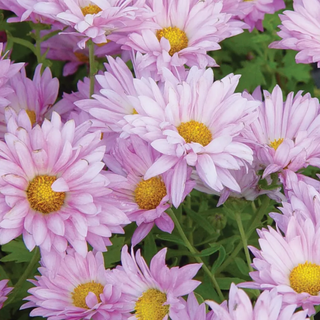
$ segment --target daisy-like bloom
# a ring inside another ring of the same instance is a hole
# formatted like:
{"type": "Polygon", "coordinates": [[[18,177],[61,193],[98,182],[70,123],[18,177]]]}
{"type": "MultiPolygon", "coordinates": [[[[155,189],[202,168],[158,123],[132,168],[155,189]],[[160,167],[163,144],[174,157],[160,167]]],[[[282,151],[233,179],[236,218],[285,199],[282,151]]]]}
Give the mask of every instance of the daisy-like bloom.
{"type": "Polygon", "coordinates": [[[260,187],[258,183],[261,178],[262,177],[257,175],[257,170],[251,165],[247,165],[242,167],[238,170],[230,170],[231,174],[238,183],[241,190],[240,192],[235,192],[225,187],[220,193],[215,192],[211,189],[207,187],[202,183],[198,181],[195,189],[205,193],[220,195],[220,197],[217,206],[221,205],[230,197],[239,198],[243,198],[247,200],[252,201],[261,195],[266,194],[271,198],[279,202],[285,199],[284,195],[280,192],[281,187],[271,190],[265,190],[260,187]]]}
{"type": "Polygon", "coordinates": [[[189,294],[201,283],[192,279],[201,267],[201,264],[191,264],[181,267],[168,268],[165,262],[166,248],[159,251],[152,259],[150,263],[150,269],[138,250],[135,256],[133,252],[129,255],[127,245],[122,248],[121,259],[122,265],[111,271],[114,272],[109,276],[122,284],[122,293],[129,295],[128,304],[134,314],[127,320],[148,320],[177,319],[178,312],[185,307],[185,303],[182,303],[179,297],[189,294]]]}
{"type": "MultiPolygon", "coordinates": [[[[150,142],[153,148],[163,154],[146,172],[144,179],[149,179],[172,169],[185,172],[187,166],[194,168],[200,179],[209,187],[218,192],[222,191],[225,186],[234,191],[240,192],[240,187],[229,170],[238,170],[247,163],[251,163],[253,159],[251,149],[243,143],[239,142],[237,138],[241,132],[256,117],[255,110],[259,103],[255,101],[249,101],[239,93],[233,93],[239,81],[239,76],[229,75],[219,81],[213,82],[213,69],[202,70],[192,67],[185,81],[181,82],[169,73],[163,89],[159,88],[152,78],[147,81],[136,79],[135,84],[140,103],[136,108],[137,114],[125,116],[124,118],[128,124],[123,127],[126,132],[137,135],[150,142]]],[[[186,175],[177,179],[173,193],[184,187],[186,180],[186,175]]],[[[175,199],[179,204],[182,199],[175,199]]]]}
{"type": "Polygon", "coordinates": [[[57,268],[53,270],[42,262],[42,266],[38,269],[41,275],[35,276],[36,280],[30,280],[35,287],[28,290],[31,295],[25,298],[28,302],[23,305],[22,309],[33,307],[34,309],[30,312],[30,316],[38,316],[43,317],[49,320],[62,320],[67,319],[78,320],[82,319],[89,320],[102,320],[106,319],[115,320],[124,320],[128,319],[130,310],[125,302],[120,286],[114,282],[107,275],[108,271],[104,268],[104,259],[101,252],[94,253],[90,251],[84,258],[75,252],[67,254],[64,258],[60,258],[57,268]]]}
{"type": "Polygon", "coordinates": [[[0,107],[4,107],[8,105],[10,103],[8,99],[5,98],[14,91],[9,85],[8,82],[11,78],[15,76],[24,65],[24,63],[12,63],[9,58],[8,60],[6,57],[8,54],[8,52],[3,52],[4,48],[4,44],[0,42],[0,56],[1,54],[0,61],[0,107]]]}
{"type": "MultiPolygon", "coordinates": [[[[29,117],[32,125],[38,124],[42,124],[47,112],[55,102],[59,91],[59,80],[56,78],[52,78],[51,69],[47,68],[41,73],[42,64],[39,64],[35,70],[33,80],[27,78],[25,68],[24,68],[17,74],[9,80],[9,85],[14,91],[5,98],[9,101],[9,105],[17,114],[21,110],[25,110],[29,117]]],[[[5,108],[0,108],[0,137],[3,138],[6,131],[5,108]]]]}
{"type": "Polygon", "coordinates": [[[110,155],[106,155],[104,159],[108,168],[112,170],[116,173],[123,174],[127,179],[125,183],[121,184],[118,188],[114,188],[114,192],[112,197],[115,203],[119,203],[130,220],[136,222],[138,226],[134,233],[131,241],[133,246],[140,242],[150,231],[154,225],[163,231],[171,233],[174,227],[174,223],[165,211],[170,207],[175,198],[184,199],[188,193],[192,190],[194,183],[190,181],[191,169],[186,171],[182,170],[176,172],[172,170],[146,180],[143,178],[146,172],[151,166],[161,155],[156,151],[147,143],[137,136],[133,135],[128,139],[118,139],[114,144],[114,148],[110,155]],[[171,192],[177,180],[185,177],[187,181],[183,189],[177,190],[177,195],[171,192]]]}
{"type": "MultiPolygon", "coordinates": [[[[311,179],[311,178],[305,181],[301,179],[296,174],[291,172],[290,174],[291,175],[287,174],[286,184],[292,187],[286,191],[288,201],[282,202],[282,207],[277,208],[283,213],[280,213],[271,212],[270,215],[276,222],[278,227],[285,233],[286,233],[288,223],[291,217],[294,216],[304,220],[307,219],[311,219],[314,224],[317,225],[320,223],[320,198],[319,189],[317,189],[313,186],[308,183],[311,179]]],[[[314,180],[320,187],[320,182],[314,180]]]]}
{"type": "Polygon", "coordinates": [[[233,283],[230,288],[228,306],[224,303],[220,305],[212,301],[206,301],[212,310],[214,315],[210,320],[262,320],[260,319],[269,320],[306,320],[306,311],[301,311],[294,313],[297,306],[294,304],[283,306],[283,297],[277,294],[276,290],[268,291],[264,291],[259,297],[253,308],[250,299],[244,291],[240,289],[233,283]]]}
{"type": "Polygon", "coordinates": [[[235,16],[244,21],[249,27],[250,32],[255,28],[263,32],[263,25],[262,23],[264,19],[265,14],[272,14],[281,9],[285,9],[285,4],[283,0],[242,0],[238,5],[235,12],[235,16]]]}
{"type": "Polygon", "coordinates": [[[138,71],[147,67],[155,71],[152,77],[157,81],[161,76],[163,66],[171,69],[182,68],[185,64],[189,66],[196,66],[203,68],[210,66],[217,66],[215,60],[207,54],[207,52],[221,49],[218,43],[227,38],[236,35],[242,32],[245,24],[240,21],[230,20],[231,15],[221,12],[222,6],[222,2],[217,2],[213,0],[200,1],[196,0],[148,0],[147,3],[150,7],[154,15],[152,19],[157,25],[156,29],[143,29],[139,32],[134,32],[128,35],[128,39],[125,43],[124,49],[131,48],[143,54],[143,59],[134,65],[138,71]]]}
{"type": "Polygon", "coordinates": [[[134,78],[131,71],[122,59],[118,58],[115,59],[108,55],[108,64],[104,64],[107,70],[104,74],[96,75],[96,78],[100,91],[93,95],[91,100],[89,96],[84,99],[75,102],[75,105],[85,112],[88,112],[91,117],[95,119],[95,123],[101,132],[121,132],[123,124],[119,124],[125,115],[137,114],[137,112],[135,108],[139,103],[136,89],[134,85],[134,78]]]}
{"type": "Polygon", "coordinates": [[[309,315],[315,314],[314,305],[320,305],[320,255],[318,245],[320,238],[320,229],[308,218],[304,220],[293,216],[289,220],[285,236],[282,233],[271,228],[258,230],[261,251],[251,246],[250,248],[255,257],[252,265],[257,271],[249,272],[253,282],[248,282],[238,285],[242,287],[259,289],[263,290],[276,288],[278,294],[282,294],[284,305],[293,304],[306,310],[309,315]]]}
{"type": "Polygon", "coordinates": [[[2,308],[4,303],[7,299],[7,295],[14,289],[12,288],[7,286],[7,283],[10,281],[8,280],[1,280],[0,283],[0,309],[2,308]]]}
{"type": "Polygon", "coordinates": [[[37,14],[34,9],[35,4],[40,0],[0,0],[0,9],[10,11],[15,13],[16,17],[11,17],[6,21],[10,22],[31,21],[35,23],[52,24],[63,27],[60,23],[42,15],[37,14]]]}
{"type": "MultiPolygon", "coordinates": [[[[72,34],[73,29],[70,27],[66,29],[65,28],[63,33],[58,34],[45,41],[41,42],[41,49],[43,54],[47,52],[46,58],[53,60],[66,61],[63,70],[63,76],[67,76],[72,74],[76,72],[79,66],[84,65],[89,65],[89,52],[88,48],[80,49],[77,44],[79,40],[79,36],[72,34]]],[[[112,41],[105,44],[96,45],[94,51],[96,57],[104,57],[108,55],[120,54],[122,51],[119,45],[112,41]]],[[[42,31],[40,36],[44,36],[49,33],[55,30],[59,30],[57,28],[53,28],[50,30],[42,31]]]]}
{"type": "Polygon", "coordinates": [[[268,47],[282,49],[291,49],[299,52],[296,56],[296,62],[309,64],[310,63],[317,62],[318,68],[320,67],[320,59],[319,55],[320,51],[320,42],[319,38],[320,32],[320,25],[318,19],[318,14],[320,11],[320,2],[317,0],[294,0],[293,3],[294,11],[287,10],[283,12],[283,14],[279,15],[282,23],[279,27],[281,29],[277,34],[283,39],[274,42],[268,47]]]}
{"type": "Polygon", "coordinates": [[[289,93],[285,102],[284,101],[280,87],[276,86],[271,93],[264,91],[265,102],[260,105],[258,118],[251,124],[250,129],[246,128],[243,133],[254,150],[257,163],[265,168],[263,178],[272,173],[288,169],[292,171],[296,171],[309,165],[319,166],[319,143],[320,107],[318,99],[311,97],[308,93],[303,96],[301,91],[294,96],[293,92],[289,93]]]}
{"type": "Polygon", "coordinates": [[[17,117],[10,117],[8,124],[8,132],[5,136],[5,142],[0,142],[0,186],[1,190],[0,243],[5,244],[21,234],[28,249],[32,250],[35,245],[49,252],[52,248],[60,252],[64,252],[69,242],[77,252],[84,256],[87,251],[87,240],[93,248],[102,251],[106,251],[106,245],[110,245],[109,237],[114,233],[123,233],[122,226],[130,222],[122,211],[108,202],[108,197],[112,191],[108,188],[109,181],[101,172],[104,166],[102,159],[106,148],[101,144],[101,132],[88,133],[89,122],[77,127],[71,119],[64,125],[57,113],[53,113],[51,121],[45,120],[40,128],[39,124],[33,128],[25,111],[21,111],[17,117]]]}
{"type": "Polygon", "coordinates": [[[36,12],[70,26],[76,30],[86,38],[78,42],[79,48],[84,48],[87,40],[91,38],[94,43],[101,44],[105,43],[109,40],[113,40],[118,39],[120,33],[126,33],[140,28],[144,28],[144,23],[145,19],[149,14],[145,6],[145,0],[137,0],[133,1],[123,0],[73,0],[67,1],[63,0],[48,1],[39,1],[34,7],[36,12]],[[112,34],[114,37],[107,37],[112,34]]]}
{"type": "Polygon", "coordinates": [[[171,317],[172,320],[182,320],[180,319],[187,320],[212,320],[213,314],[213,312],[206,313],[206,307],[205,303],[199,304],[196,298],[194,293],[193,292],[188,295],[187,301],[186,301],[182,298],[180,298],[181,303],[185,304],[185,308],[181,309],[178,314],[172,314],[171,317]]]}

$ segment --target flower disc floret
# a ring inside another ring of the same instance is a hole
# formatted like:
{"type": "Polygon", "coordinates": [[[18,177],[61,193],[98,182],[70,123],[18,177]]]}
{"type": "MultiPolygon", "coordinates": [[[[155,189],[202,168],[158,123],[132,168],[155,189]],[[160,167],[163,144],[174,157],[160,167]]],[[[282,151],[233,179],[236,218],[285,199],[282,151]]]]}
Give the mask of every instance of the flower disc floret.
{"type": "Polygon", "coordinates": [[[177,128],[178,131],[180,135],[184,138],[187,143],[189,143],[193,142],[198,143],[204,146],[208,145],[212,140],[212,134],[211,132],[206,125],[197,121],[193,120],[186,122],[182,122],[177,128]]]}
{"type": "Polygon", "coordinates": [[[305,264],[300,264],[293,269],[290,274],[290,285],[295,291],[299,293],[306,292],[310,294],[315,296],[319,294],[320,288],[320,266],[314,263],[307,262],[303,263],[305,264]]]}
{"type": "Polygon", "coordinates": [[[135,314],[138,320],[162,320],[169,312],[169,305],[162,305],[167,301],[167,297],[165,293],[160,291],[157,289],[150,289],[145,291],[135,304],[135,309],[136,313],[135,314]]]}
{"type": "Polygon", "coordinates": [[[94,281],[92,281],[87,283],[78,285],[74,290],[72,294],[73,305],[77,307],[90,309],[89,308],[86,302],[86,298],[89,292],[91,292],[95,294],[99,304],[101,301],[100,296],[103,292],[104,286],[101,284],[94,281]]]}
{"type": "Polygon", "coordinates": [[[81,8],[81,10],[84,16],[88,14],[96,14],[102,11],[100,7],[96,5],[90,4],[88,6],[81,8]]]}
{"type": "Polygon", "coordinates": [[[156,31],[156,35],[159,41],[160,41],[162,37],[166,38],[169,42],[171,48],[169,52],[170,55],[173,56],[173,54],[182,50],[188,47],[188,38],[185,32],[182,30],[176,27],[169,27],[156,31]]]}
{"type": "Polygon", "coordinates": [[[26,191],[28,200],[30,204],[31,208],[44,214],[48,214],[60,210],[64,203],[65,197],[65,192],[56,192],[52,190],[51,186],[56,179],[56,176],[41,175],[37,176],[30,182],[26,191]]]}
{"type": "Polygon", "coordinates": [[[167,194],[166,188],[165,184],[160,177],[154,177],[147,180],[141,180],[138,184],[134,192],[135,200],[138,205],[140,209],[148,210],[155,209],[159,205],[161,201],[167,194]]]}
{"type": "Polygon", "coordinates": [[[274,141],[270,142],[269,146],[270,144],[270,148],[271,147],[276,151],[279,146],[280,146],[284,139],[282,138],[278,138],[280,139],[275,139],[274,141]]]}

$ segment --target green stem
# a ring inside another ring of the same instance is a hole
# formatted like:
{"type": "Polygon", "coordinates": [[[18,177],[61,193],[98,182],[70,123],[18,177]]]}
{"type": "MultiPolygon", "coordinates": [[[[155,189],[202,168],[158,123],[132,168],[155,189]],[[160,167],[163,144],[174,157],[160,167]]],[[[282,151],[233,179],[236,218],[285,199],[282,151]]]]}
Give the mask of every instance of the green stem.
{"type": "Polygon", "coordinates": [[[89,41],[88,39],[89,57],[89,63],[90,69],[89,73],[90,79],[90,96],[91,98],[94,92],[95,73],[96,73],[95,63],[94,48],[94,44],[91,39],[89,41]]]}
{"type": "Polygon", "coordinates": [[[14,43],[21,45],[29,49],[36,55],[36,51],[34,45],[30,42],[26,40],[10,36],[10,40],[14,43]]]}
{"type": "Polygon", "coordinates": [[[241,217],[241,213],[237,212],[235,214],[236,221],[239,229],[241,239],[247,262],[249,270],[249,271],[253,271],[253,269],[251,265],[251,259],[250,254],[248,248],[247,238],[244,230],[241,217]]]}
{"type": "MultiPolygon", "coordinates": [[[[269,204],[270,200],[267,196],[263,196],[263,199],[261,204],[257,212],[256,213],[255,217],[250,225],[249,230],[247,233],[247,238],[249,238],[259,223],[261,223],[262,217],[266,214],[269,204]]],[[[243,246],[242,242],[241,241],[233,251],[232,253],[217,270],[216,273],[221,273],[230,263],[234,261],[234,259],[238,254],[242,248],[243,246]]]]}
{"type": "Polygon", "coordinates": [[[40,252],[38,247],[35,247],[33,255],[27,267],[24,272],[21,276],[18,281],[15,285],[13,290],[9,296],[4,305],[8,305],[15,300],[15,299],[20,292],[21,289],[27,279],[34,274],[34,272],[40,259],[40,252]]]}
{"type": "Polygon", "coordinates": [[[202,267],[205,273],[208,275],[212,282],[221,300],[221,302],[224,301],[224,297],[218,284],[214,275],[206,265],[202,259],[196,254],[200,253],[192,246],[184,232],[182,227],[180,223],[176,217],[175,214],[172,209],[168,209],[167,212],[169,214],[173,221],[179,233],[181,238],[188,249],[194,256],[194,257],[197,262],[202,264],[202,267]]]}

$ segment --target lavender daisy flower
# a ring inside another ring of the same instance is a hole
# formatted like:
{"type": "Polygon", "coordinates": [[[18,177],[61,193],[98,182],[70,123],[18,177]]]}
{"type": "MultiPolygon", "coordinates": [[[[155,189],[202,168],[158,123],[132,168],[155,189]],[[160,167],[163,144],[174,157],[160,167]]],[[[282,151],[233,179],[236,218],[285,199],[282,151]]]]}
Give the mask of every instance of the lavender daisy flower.
{"type": "Polygon", "coordinates": [[[14,289],[12,288],[7,286],[7,283],[10,281],[8,280],[1,280],[0,283],[0,309],[2,308],[4,303],[7,299],[7,295],[14,289]]]}
{"type": "Polygon", "coordinates": [[[230,288],[228,306],[224,303],[220,305],[212,301],[205,301],[209,305],[213,312],[213,317],[209,320],[240,320],[244,319],[249,320],[262,320],[260,319],[269,320],[302,320],[306,319],[306,311],[301,311],[294,313],[297,306],[295,304],[284,306],[282,302],[283,298],[281,295],[278,295],[276,290],[268,291],[264,291],[259,297],[256,303],[253,307],[249,297],[247,295],[243,290],[237,288],[235,284],[232,284],[230,288]]]}
{"type": "Polygon", "coordinates": [[[201,264],[191,264],[180,268],[176,267],[170,269],[165,265],[166,248],[159,251],[151,260],[149,268],[138,250],[135,256],[133,252],[129,255],[127,246],[123,246],[121,257],[122,266],[117,267],[110,276],[122,285],[122,292],[129,296],[128,303],[134,313],[128,320],[139,320],[146,319],[151,320],[166,319],[170,318],[177,319],[178,312],[185,307],[179,298],[192,292],[201,282],[192,279],[201,267],[201,264]]]}
{"type": "Polygon", "coordinates": [[[310,218],[303,220],[296,217],[291,217],[288,223],[285,236],[270,227],[267,229],[258,230],[261,251],[251,246],[250,249],[255,257],[252,265],[257,271],[249,272],[253,282],[241,283],[241,287],[269,290],[276,288],[278,294],[282,295],[284,305],[293,304],[304,309],[311,315],[315,313],[314,305],[320,304],[320,256],[318,246],[320,239],[320,229],[314,225],[310,218]]]}
{"type": "Polygon", "coordinates": [[[319,69],[320,65],[320,60],[319,56],[320,50],[320,42],[319,38],[320,32],[320,26],[318,18],[318,15],[320,11],[320,4],[319,0],[294,0],[293,3],[294,11],[285,10],[280,16],[279,14],[282,24],[279,26],[281,30],[277,34],[283,39],[271,43],[269,47],[281,49],[291,49],[299,52],[296,56],[296,62],[309,64],[310,63],[316,62],[319,69]]]}
{"type": "Polygon", "coordinates": [[[49,320],[102,320],[106,319],[115,320],[126,320],[130,315],[130,310],[119,285],[115,282],[111,282],[112,278],[108,277],[104,265],[104,259],[101,252],[94,253],[89,251],[85,258],[75,252],[71,252],[63,258],[59,257],[59,262],[54,270],[49,263],[51,257],[47,257],[48,266],[42,262],[42,266],[39,268],[40,276],[35,276],[36,280],[29,280],[35,286],[27,291],[31,294],[24,299],[29,301],[22,306],[22,309],[31,308],[35,308],[30,312],[30,316],[39,316],[47,318],[49,320]]]}
{"type": "MultiPolygon", "coordinates": [[[[42,65],[40,63],[35,70],[33,80],[27,78],[25,68],[24,68],[17,74],[9,80],[9,85],[14,91],[5,97],[9,101],[8,105],[18,114],[21,110],[25,110],[29,117],[32,125],[39,124],[41,125],[45,117],[47,112],[55,102],[58,94],[59,86],[59,81],[57,78],[53,78],[50,69],[48,68],[41,72],[42,65]]],[[[6,125],[5,112],[5,108],[0,108],[0,138],[3,139],[4,135],[7,130],[6,125]]]]}
{"type": "Polygon", "coordinates": [[[227,38],[236,35],[242,32],[245,25],[239,21],[229,21],[232,16],[225,13],[221,13],[222,6],[222,2],[217,3],[213,0],[200,1],[196,0],[150,0],[146,2],[150,7],[154,15],[152,19],[156,25],[155,29],[144,29],[139,32],[134,32],[128,35],[128,41],[125,42],[125,49],[133,49],[145,55],[139,64],[134,64],[138,71],[146,67],[157,70],[154,74],[154,80],[160,80],[163,66],[170,69],[183,68],[184,64],[201,68],[208,66],[217,66],[215,60],[206,53],[209,51],[221,49],[218,43],[227,38]]]}
{"type": "MultiPolygon", "coordinates": [[[[188,166],[195,169],[198,176],[207,186],[218,192],[222,191],[225,186],[234,191],[240,192],[240,188],[237,182],[228,170],[238,170],[247,163],[251,163],[253,159],[252,151],[248,146],[237,139],[243,129],[251,123],[256,115],[255,110],[258,105],[257,101],[249,101],[240,94],[234,92],[239,80],[238,76],[231,74],[220,80],[213,82],[213,73],[211,69],[203,70],[192,67],[185,81],[181,82],[168,71],[167,80],[160,88],[151,78],[147,81],[141,80],[136,80],[135,84],[140,103],[136,108],[137,114],[123,117],[127,123],[123,126],[123,130],[130,134],[136,134],[151,143],[152,147],[163,155],[147,170],[144,178],[148,179],[174,168],[174,172],[185,171],[188,166]]],[[[174,192],[182,188],[187,180],[185,174],[182,180],[179,175],[174,192]]],[[[179,203],[182,199],[176,199],[179,203]]]]}
{"type": "Polygon", "coordinates": [[[282,92],[279,86],[276,86],[271,93],[264,91],[265,101],[260,106],[258,110],[259,114],[256,120],[250,125],[250,129],[246,128],[242,133],[245,138],[247,138],[247,143],[252,146],[257,163],[265,168],[263,178],[272,173],[276,172],[280,172],[285,169],[296,171],[309,165],[319,166],[320,162],[319,153],[320,133],[319,129],[320,123],[320,107],[318,99],[311,97],[308,93],[303,96],[301,91],[294,96],[293,91],[288,95],[286,101],[283,100],[282,92]]]}
{"type": "Polygon", "coordinates": [[[53,1],[40,1],[33,7],[37,13],[58,21],[72,27],[85,37],[78,44],[80,48],[84,48],[87,40],[91,38],[94,43],[103,44],[110,40],[118,40],[122,33],[126,33],[135,29],[144,28],[145,18],[150,15],[144,5],[146,0],[137,0],[133,1],[123,0],[71,0],[69,1],[59,0],[53,1]],[[107,37],[112,34],[114,37],[107,37]]]}
{"type": "Polygon", "coordinates": [[[119,139],[117,140],[111,153],[104,158],[108,168],[112,170],[116,173],[122,174],[126,177],[126,181],[117,187],[113,188],[114,192],[112,198],[115,204],[119,203],[130,220],[136,222],[138,226],[133,235],[132,240],[133,247],[144,238],[150,231],[154,225],[163,231],[171,233],[174,227],[174,223],[165,211],[170,207],[172,202],[177,202],[173,199],[184,199],[192,190],[194,183],[190,180],[191,170],[177,172],[176,175],[183,179],[185,174],[187,182],[183,189],[177,190],[176,194],[171,191],[175,189],[176,182],[173,178],[175,175],[172,170],[151,178],[147,180],[143,178],[146,172],[161,155],[156,151],[147,143],[137,136],[133,135],[128,140],[119,139]]]}
{"type": "Polygon", "coordinates": [[[106,245],[110,245],[109,237],[114,233],[123,233],[122,226],[130,222],[122,211],[108,202],[108,195],[112,192],[108,187],[109,181],[101,172],[104,166],[102,159],[106,148],[101,144],[101,132],[88,133],[87,130],[91,124],[87,122],[77,128],[72,120],[63,125],[58,114],[53,113],[51,121],[45,120],[40,128],[39,124],[33,128],[26,113],[22,111],[17,118],[11,117],[8,123],[8,132],[5,136],[5,142],[0,142],[0,184],[1,188],[0,239],[1,244],[7,243],[21,234],[28,249],[32,250],[36,245],[49,252],[52,248],[60,252],[64,252],[69,242],[77,252],[85,256],[87,249],[87,241],[96,249],[100,251],[106,251],[106,245]]]}

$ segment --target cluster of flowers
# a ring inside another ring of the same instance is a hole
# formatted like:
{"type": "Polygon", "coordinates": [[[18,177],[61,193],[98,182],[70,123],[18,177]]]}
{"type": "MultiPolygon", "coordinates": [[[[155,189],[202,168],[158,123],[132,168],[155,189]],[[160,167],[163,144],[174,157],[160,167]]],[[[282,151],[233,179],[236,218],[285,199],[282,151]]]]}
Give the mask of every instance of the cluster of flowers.
{"type": "MultiPolygon", "coordinates": [[[[217,65],[207,52],[220,49],[219,41],[241,33],[244,28],[261,28],[264,15],[285,7],[282,0],[231,1],[199,0],[82,0],[28,1],[2,0],[0,8],[11,10],[18,16],[10,21],[28,20],[50,24],[53,29],[41,32],[43,36],[60,29],[62,33],[42,42],[42,49],[48,58],[66,60],[64,75],[74,73],[79,65],[88,61],[89,52],[85,45],[94,43],[97,56],[107,56],[106,71],[96,75],[92,96],[90,90],[90,79],[78,82],[78,92],[67,94],[56,104],[59,84],[48,68],[37,66],[33,80],[27,78],[23,64],[11,63],[4,53],[0,62],[0,244],[5,244],[21,235],[28,249],[40,246],[42,266],[24,308],[34,307],[31,316],[42,316],[52,320],[65,319],[178,319],[263,319],[302,319],[314,313],[314,305],[320,304],[320,255],[316,245],[318,237],[320,183],[295,172],[310,165],[320,166],[320,102],[308,94],[290,93],[285,102],[278,86],[270,93],[265,91],[263,100],[259,87],[251,96],[248,92],[234,93],[240,77],[232,74],[214,82],[213,71],[205,68],[217,65]],[[254,282],[241,285],[266,290],[259,298],[254,308],[244,292],[233,285],[230,290],[229,305],[206,301],[212,310],[206,314],[206,304],[199,305],[193,293],[199,282],[192,279],[200,268],[200,263],[169,269],[165,263],[165,248],[151,260],[150,270],[139,252],[129,254],[126,245],[122,251],[122,266],[105,271],[102,253],[110,243],[111,234],[124,232],[123,227],[132,222],[138,224],[131,241],[134,246],[146,237],[154,225],[165,232],[172,232],[175,224],[166,212],[171,206],[178,207],[193,188],[220,196],[219,204],[223,204],[230,195],[251,200],[264,193],[283,203],[282,214],[272,213],[278,228],[259,231],[261,250],[253,248],[255,272],[251,273],[254,282]],[[261,190],[258,181],[264,178],[270,185],[273,174],[283,183],[284,195],[277,189],[261,190]],[[125,62],[132,59],[135,78],[125,62]],[[111,55],[116,53],[123,55],[115,59],[111,55]],[[180,297],[189,294],[187,302],[180,297]],[[298,306],[305,310],[294,313],[298,306]],[[94,250],[88,252],[88,242],[94,250]]],[[[1,304],[11,289],[0,281],[1,304]]],[[[297,0],[300,9],[303,1],[297,0]]]]}

